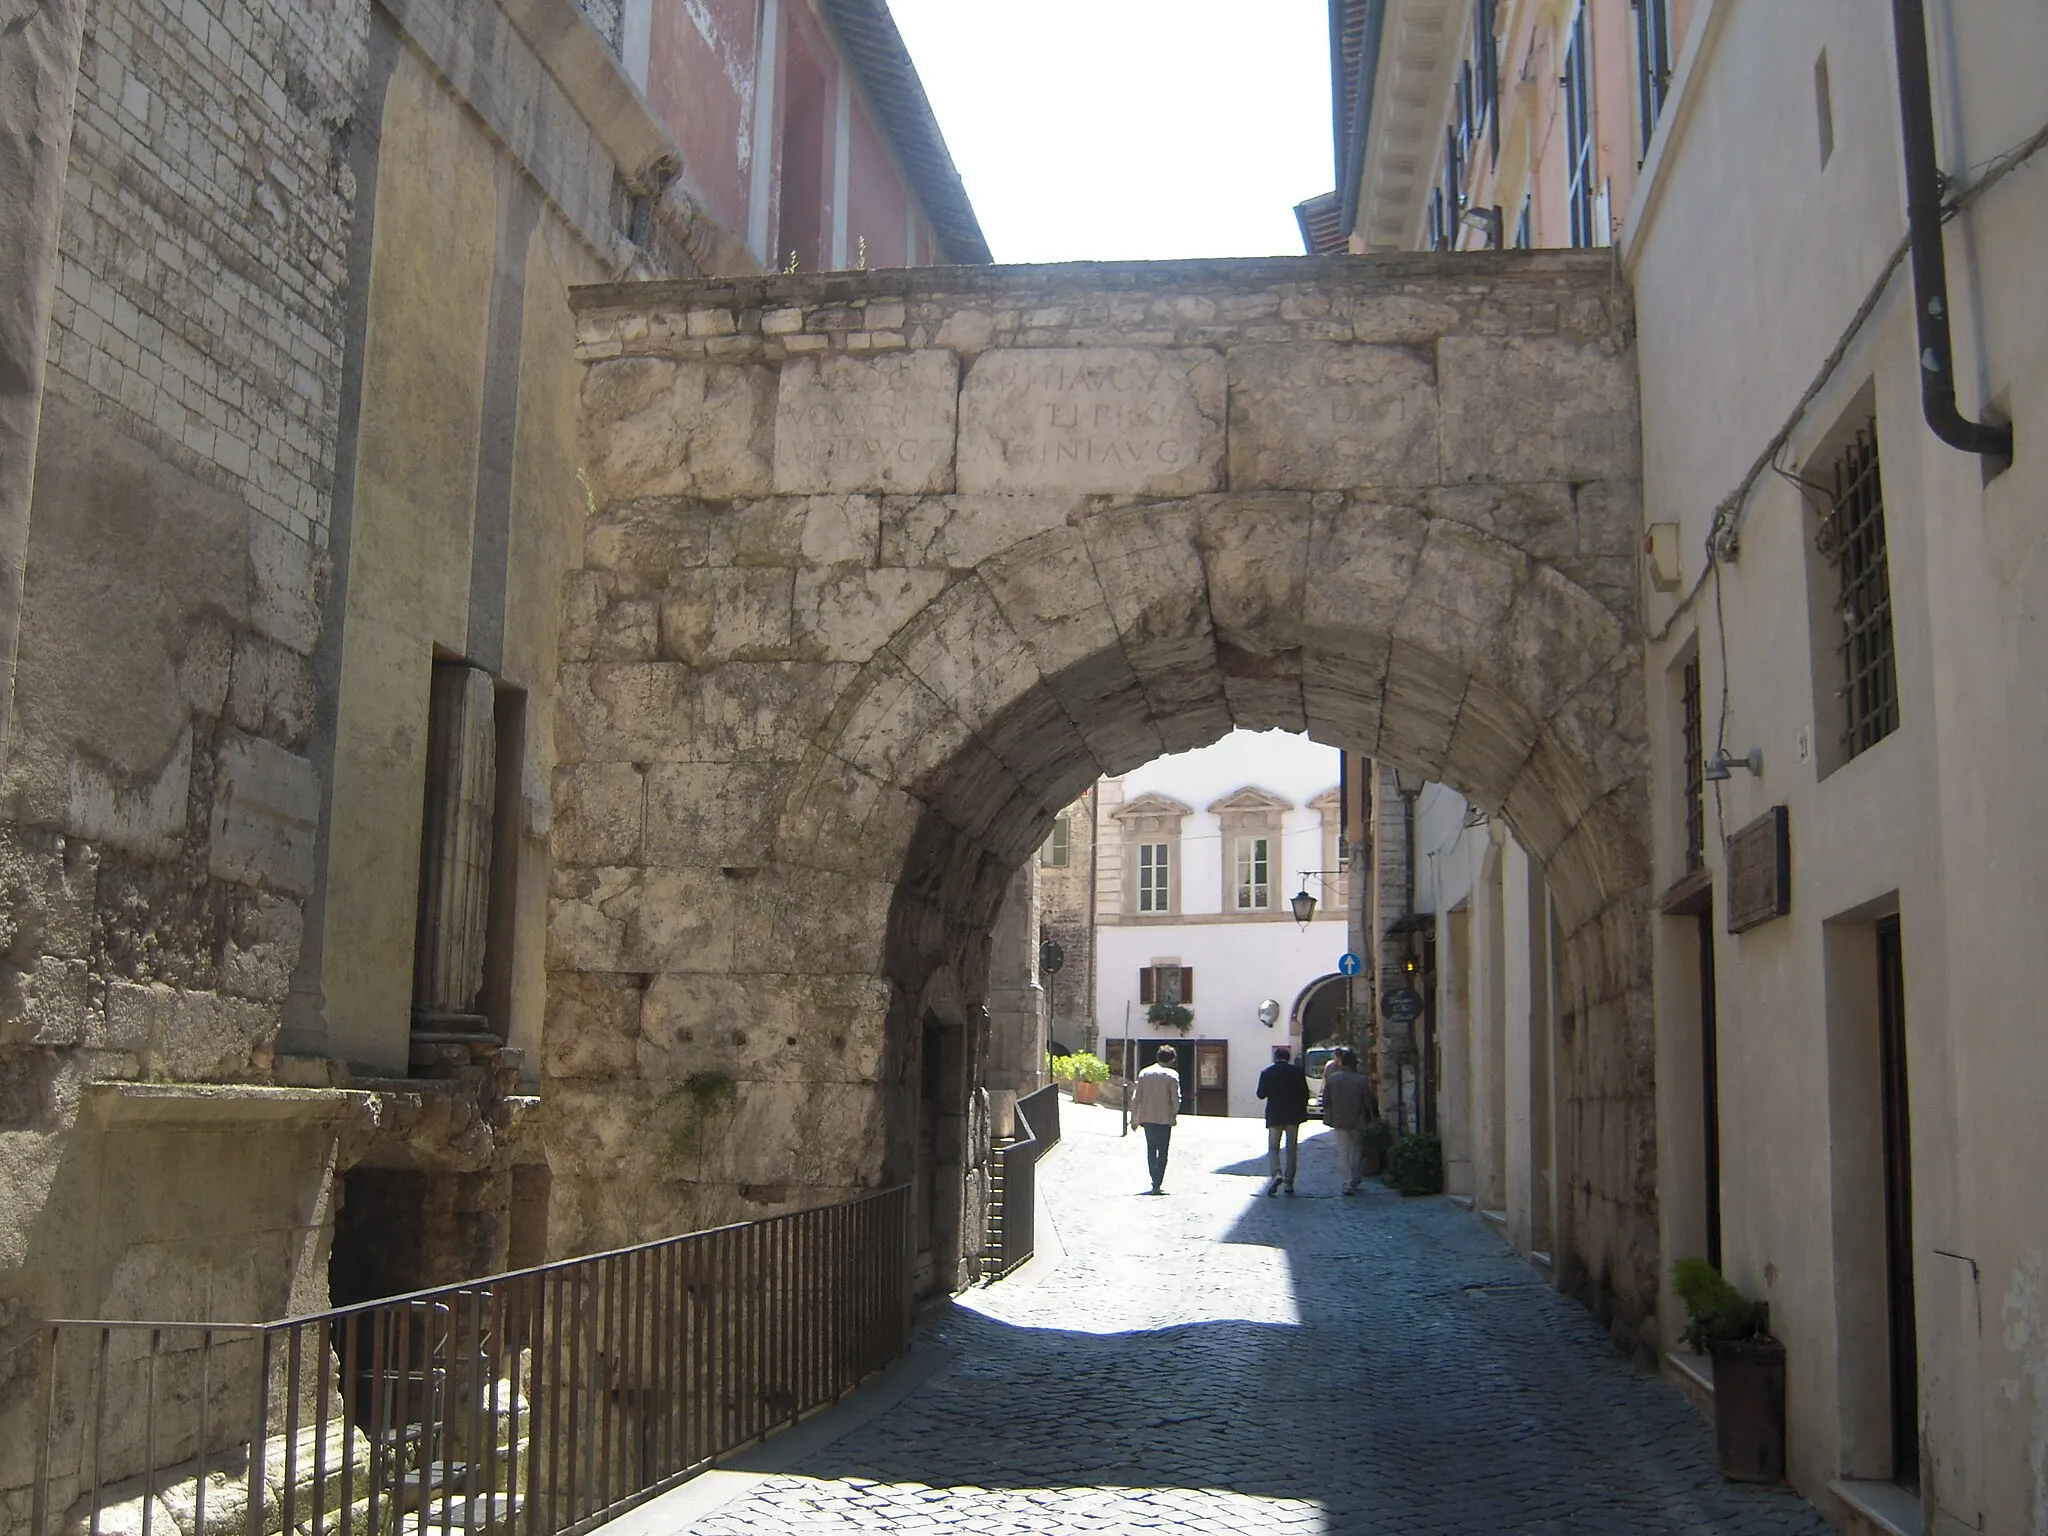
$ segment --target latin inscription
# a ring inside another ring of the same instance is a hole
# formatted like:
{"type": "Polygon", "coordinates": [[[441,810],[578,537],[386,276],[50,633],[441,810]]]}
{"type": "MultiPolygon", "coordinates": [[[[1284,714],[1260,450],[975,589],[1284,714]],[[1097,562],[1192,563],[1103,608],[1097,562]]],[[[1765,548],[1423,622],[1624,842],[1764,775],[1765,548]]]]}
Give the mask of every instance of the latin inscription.
{"type": "Polygon", "coordinates": [[[985,354],[971,369],[962,393],[960,482],[962,490],[1054,489],[1081,492],[1185,493],[1213,489],[1219,484],[1223,374],[1216,355],[1197,351],[1148,352],[1107,348],[985,354]]]}
{"type": "Polygon", "coordinates": [[[874,491],[927,492],[950,490],[957,390],[957,368],[950,352],[923,351],[880,358],[799,359],[784,364],[778,399],[775,454],[775,487],[785,493],[874,491]]]}

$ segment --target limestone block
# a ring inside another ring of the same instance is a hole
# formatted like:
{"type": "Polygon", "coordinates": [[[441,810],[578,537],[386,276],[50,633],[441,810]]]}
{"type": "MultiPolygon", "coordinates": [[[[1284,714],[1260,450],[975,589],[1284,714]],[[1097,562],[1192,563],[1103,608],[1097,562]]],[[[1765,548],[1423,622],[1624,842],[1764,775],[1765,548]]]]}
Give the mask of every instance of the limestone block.
{"type": "Polygon", "coordinates": [[[1085,539],[1076,529],[1058,527],[1021,542],[987,562],[979,573],[982,583],[1042,674],[1051,675],[1120,648],[1120,636],[1098,583],[1085,539]]]}
{"type": "Polygon", "coordinates": [[[646,814],[646,777],[640,764],[618,762],[594,762],[555,767],[552,777],[553,817],[550,852],[560,866],[632,865],[641,862],[646,814]]]}
{"type": "Polygon", "coordinates": [[[979,495],[888,500],[883,512],[879,562],[888,566],[936,565],[968,570],[1046,530],[1061,527],[1086,503],[1079,497],[1048,495],[979,495]]]}
{"type": "Polygon", "coordinates": [[[1635,481],[1640,473],[1634,358],[1607,345],[1553,337],[1495,337],[1445,336],[1437,345],[1443,474],[1446,482],[1635,481]]]}
{"type": "Polygon", "coordinates": [[[895,882],[774,865],[741,884],[736,892],[728,882],[724,895],[735,939],[733,968],[743,973],[881,974],[883,943],[895,882]]]}
{"type": "Polygon", "coordinates": [[[1476,677],[1471,680],[1459,702],[1457,717],[1446,760],[1455,770],[1461,791],[1474,802],[1489,807],[1498,807],[1512,788],[1540,733],[1542,723],[1519,700],[1476,677]]]}
{"type": "MultiPolygon", "coordinates": [[[[1394,636],[1442,660],[1458,678],[1484,661],[1498,626],[1504,621],[1533,569],[1529,559],[1513,546],[1458,524],[1434,523],[1413,567],[1393,630],[1394,636]]],[[[1452,692],[1462,692],[1462,682],[1452,692]]]]}
{"type": "Polygon", "coordinates": [[[31,833],[15,827],[0,827],[0,955],[23,956],[38,953],[69,958],[86,958],[92,941],[94,898],[100,857],[90,844],[51,833],[31,833]]]}
{"type": "Polygon", "coordinates": [[[64,828],[73,834],[153,859],[173,858],[183,843],[192,773],[193,731],[188,723],[178,734],[167,756],[146,779],[134,780],[84,753],[75,753],[70,760],[64,828]]]}
{"type": "Polygon", "coordinates": [[[1457,330],[1462,323],[1458,310],[1450,305],[1415,295],[1389,294],[1363,297],[1352,306],[1350,317],[1353,336],[1359,341],[1406,346],[1428,345],[1445,333],[1457,330]]]}
{"type": "Polygon", "coordinates": [[[251,510],[246,521],[251,582],[249,621],[258,633],[292,651],[310,656],[317,644],[330,567],[328,555],[272,518],[251,510]]]}
{"type": "Polygon", "coordinates": [[[802,503],[802,527],[799,550],[802,561],[815,565],[876,561],[882,504],[870,495],[811,496],[802,503]]]}
{"type": "Polygon", "coordinates": [[[961,388],[960,405],[959,488],[964,492],[1039,491],[1176,495],[1219,489],[1222,484],[1226,382],[1221,357],[1206,350],[1106,348],[1051,348],[986,352],[974,361],[961,388]]]}
{"type": "Polygon", "coordinates": [[[236,649],[236,637],[222,624],[201,620],[185,634],[183,654],[176,658],[176,673],[179,693],[188,709],[195,714],[210,718],[220,715],[226,702],[236,649]]]}
{"type": "Polygon", "coordinates": [[[730,659],[755,659],[785,655],[791,646],[793,573],[787,569],[738,567],[677,572],[659,602],[662,656],[698,665],[730,659]]]}
{"type": "Polygon", "coordinates": [[[704,565],[708,560],[713,514],[703,501],[673,497],[604,509],[584,524],[584,564],[593,569],[633,573],[658,578],[662,573],[704,565]]]}
{"type": "Polygon", "coordinates": [[[543,1042],[543,1068],[552,1094],[554,1083],[565,1080],[629,1079],[635,1075],[636,1052],[640,1040],[643,991],[640,977],[558,972],[550,977],[543,1042]]]}
{"type": "Polygon", "coordinates": [[[1313,529],[1311,500],[1307,497],[1267,494],[1204,500],[1198,537],[1212,619],[1218,640],[1248,650],[1271,651],[1299,643],[1313,529]]]}
{"type": "Polygon", "coordinates": [[[770,491],[775,379],[772,369],[757,365],[626,357],[593,363],[585,372],[582,399],[591,484],[600,504],[661,496],[733,497],[770,491]]]}
{"type": "Polygon", "coordinates": [[[1520,591],[1511,611],[1492,633],[1486,673],[1538,718],[1548,718],[1595,676],[1609,669],[1628,650],[1628,626],[1593,597],[1550,566],[1538,565],[1520,591]]]}
{"type": "Polygon", "coordinates": [[[735,976],[664,974],[651,978],[644,997],[639,1069],[649,1081],[679,1081],[694,1071],[719,1071],[739,1080],[769,1079],[868,1081],[880,1067],[889,991],[880,977],[782,974],[735,976]]]}
{"type": "Polygon", "coordinates": [[[1403,602],[1430,526],[1418,501],[1397,496],[1351,499],[1315,510],[1303,607],[1305,627],[1320,646],[1340,645],[1362,628],[1384,629],[1403,602]]]}
{"type": "Polygon", "coordinates": [[[952,490],[958,383],[958,362],[949,351],[927,349],[884,356],[799,357],[783,364],[776,406],[774,488],[783,493],[882,491],[922,493],[952,490]]]}
{"type": "Polygon", "coordinates": [[[224,959],[224,988],[237,997],[281,1004],[289,993],[291,978],[296,967],[303,936],[303,914],[300,902],[262,892],[233,902],[224,959]]]}
{"type": "Polygon", "coordinates": [[[895,567],[872,568],[844,565],[797,572],[795,584],[795,636],[803,653],[834,661],[866,662],[945,589],[952,578],[945,570],[895,567]]]}
{"type": "Polygon", "coordinates": [[[911,788],[935,771],[970,737],[969,727],[892,652],[885,652],[863,669],[841,705],[841,723],[832,752],[882,782],[911,788]]]}
{"type": "Polygon", "coordinates": [[[777,830],[776,845],[781,856],[798,865],[869,877],[891,877],[901,870],[904,854],[925,807],[910,795],[829,753],[816,752],[799,773],[777,830]]]}
{"type": "Polygon", "coordinates": [[[209,871],[218,878],[268,886],[303,897],[312,887],[314,839],[319,813],[319,785],[313,763],[266,740],[236,732],[229,733],[222,746],[217,767],[209,849],[209,871]]]}
{"type": "Polygon", "coordinates": [[[958,583],[932,604],[891,645],[909,672],[933,691],[970,727],[989,719],[1039,679],[1036,668],[987,589],[977,582],[958,583]]]}
{"type": "Polygon", "coordinates": [[[555,735],[558,762],[611,761],[642,762],[675,755],[691,737],[697,676],[693,669],[677,661],[564,663],[559,672],[555,735]]]}
{"type": "Polygon", "coordinates": [[[649,864],[693,864],[740,867],[758,867],[769,860],[781,798],[791,776],[787,764],[773,762],[656,764],[649,768],[646,781],[646,826],[644,856],[649,864]]]}
{"type": "Polygon", "coordinates": [[[315,690],[310,657],[255,635],[244,635],[236,643],[226,701],[229,719],[241,730],[291,746],[303,745],[311,735],[315,705],[315,690]]]}
{"type": "Polygon", "coordinates": [[[1439,480],[1435,366],[1428,351],[1401,347],[1326,343],[1236,347],[1230,353],[1230,484],[1237,489],[1343,489],[1353,487],[1430,485],[1439,480]]]}
{"type": "Polygon", "coordinates": [[[548,964],[552,971],[570,969],[596,971],[721,970],[731,966],[738,909],[732,883],[714,869],[602,868],[558,871],[549,909],[548,964]]]}
{"type": "Polygon", "coordinates": [[[1147,653],[1159,660],[1170,659],[1176,641],[1199,641],[1195,654],[1207,653],[1214,630],[1206,599],[1206,578],[1196,540],[1201,518],[1193,503],[1180,502],[1112,510],[1087,518],[1079,524],[1107,607],[1135,667],[1143,676],[1147,653]]]}
{"type": "Polygon", "coordinates": [[[168,1007],[174,990],[161,984],[146,985],[110,980],[107,989],[104,1035],[97,1043],[111,1050],[139,1053],[147,1051],[154,1032],[158,1007],[168,1007]]]}
{"type": "Polygon", "coordinates": [[[669,750],[655,755],[672,760],[792,760],[800,757],[813,736],[833,712],[841,691],[857,670],[851,664],[804,662],[726,662],[702,673],[696,702],[697,716],[688,752],[669,750]]]}
{"type": "Polygon", "coordinates": [[[71,960],[39,955],[16,980],[18,994],[0,1014],[0,1045],[68,1046],[88,1040],[87,966],[83,960],[71,960]]]}
{"type": "Polygon", "coordinates": [[[254,1058],[275,1035],[278,1014],[272,1006],[200,991],[171,991],[168,997],[159,996],[153,1014],[153,1038],[145,1061],[149,1077],[181,1081],[202,1081],[246,1075],[254,1058]]]}

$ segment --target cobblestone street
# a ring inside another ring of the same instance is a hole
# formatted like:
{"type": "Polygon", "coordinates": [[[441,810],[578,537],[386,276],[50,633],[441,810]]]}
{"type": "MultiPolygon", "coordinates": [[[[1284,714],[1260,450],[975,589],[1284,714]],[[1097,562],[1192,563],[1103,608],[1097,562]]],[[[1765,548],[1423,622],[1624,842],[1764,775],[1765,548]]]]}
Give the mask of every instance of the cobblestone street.
{"type": "Polygon", "coordinates": [[[1403,1201],[1374,1182],[1357,1198],[1339,1198],[1333,1143],[1326,1132],[1305,1141],[1299,1198],[1263,1199],[1263,1128],[1247,1120],[1181,1120],[1164,1198],[1146,1196],[1141,1139],[1120,1139],[1114,1112],[1066,1107],[1066,1139],[1041,1166],[1040,1256],[1012,1278],[965,1296],[923,1328],[919,1345],[951,1352],[950,1362],[901,1402],[685,1527],[698,1536],[873,1530],[988,1535],[1146,1531],[1357,1533],[1819,1533],[1829,1528],[1794,1495],[1725,1484],[1713,1470],[1711,1428],[1669,1387],[1630,1368],[1581,1309],[1548,1290],[1479,1219],[1443,1200],[1403,1201]]]}

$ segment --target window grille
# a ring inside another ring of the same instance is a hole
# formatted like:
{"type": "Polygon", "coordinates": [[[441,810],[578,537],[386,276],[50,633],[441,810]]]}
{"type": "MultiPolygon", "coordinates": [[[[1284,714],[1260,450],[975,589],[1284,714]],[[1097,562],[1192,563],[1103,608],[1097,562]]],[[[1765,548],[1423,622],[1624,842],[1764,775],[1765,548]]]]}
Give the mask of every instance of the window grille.
{"type": "Polygon", "coordinates": [[[1269,853],[1271,845],[1266,837],[1241,838],[1236,845],[1236,907],[1240,910],[1264,910],[1270,907],[1269,853]]]}
{"type": "Polygon", "coordinates": [[[1146,843],[1138,846],[1138,912],[1143,913],[1164,913],[1170,911],[1170,845],[1166,843],[1146,843]]]}
{"type": "Polygon", "coordinates": [[[1672,74],[1670,0],[1632,0],[1636,14],[1638,91],[1642,154],[1646,156],[1661,112],[1668,96],[1672,74]]]}
{"type": "Polygon", "coordinates": [[[1449,242],[1443,188],[1439,186],[1432,188],[1429,210],[1429,236],[1431,249],[1447,250],[1449,242]]]}
{"type": "Polygon", "coordinates": [[[1069,819],[1062,815],[1055,822],[1052,830],[1040,851],[1040,862],[1042,867],[1061,868],[1069,866],[1071,852],[1071,835],[1069,819]]]}
{"type": "Polygon", "coordinates": [[[1475,35],[1480,113],[1488,134],[1491,163],[1497,167],[1500,149],[1500,136],[1498,114],[1499,88],[1499,62],[1495,31],[1497,0],[1475,0],[1475,35]]]}
{"type": "Polygon", "coordinates": [[[1831,508],[1822,519],[1816,544],[1838,576],[1838,613],[1844,630],[1838,646],[1842,666],[1843,746],[1851,759],[1897,729],[1899,720],[1886,538],[1875,419],[1858,431],[1834,464],[1831,508]]]}
{"type": "Polygon", "coordinates": [[[1705,842],[1704,789],[1704,753],[1701,675],[1700,661],[1696,656],[1685,664],[1682,672],[1685,820],[1685,867],[1688,874],[1703,867],[1705,842]]]}
{"type": "Polygon", "coordinates": [[[1458,127],[1454,125],[1446,129],[1446,151],[1444,196],[1445,202],[1446,240],[1448,247],[1455,248],[1459,234],[1460,212],[1464,204],[1464,162],[1458,127]]]}
{"type": "Polygon", "coordinates": [[[1574,247],[1585,248],[1607,243],[1595,226],[1596,197],[1590,86],[1590,35],[1586,8],[1582,3],[1572,25],[1562,80],[1566,110],[1567,191],[1571,222],[1571,242],[1574,247]]]}

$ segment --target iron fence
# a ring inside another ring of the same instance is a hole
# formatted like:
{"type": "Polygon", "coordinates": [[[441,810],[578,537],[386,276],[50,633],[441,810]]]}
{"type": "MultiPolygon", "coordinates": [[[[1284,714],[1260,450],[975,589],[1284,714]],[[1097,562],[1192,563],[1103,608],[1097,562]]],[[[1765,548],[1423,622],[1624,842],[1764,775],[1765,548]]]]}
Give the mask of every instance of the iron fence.
{"type": "Polygon", "coordinates": [[[848,1202],[264,1325],[97,1320],[52,1322],[42,1330],[33,1536],[286,1536],[557,1535],[585,1530],[845,1393],[907,1348],[910,1323],[908,1187],[848,1202]]]}
{"type": "Polygon", "coordinates": [[[984,1277],[991,1281],[1008,1274],[1031,1258],[1035,1251],[1035,1171],[1037,1162],[1059,1139],[1059,1094],[1054,1084],[1017,1100],[1016,1117],[1020,1135],[992,1149],[991,1165],[992,1185],[983,1266],[984,1277]]]}
{"type": "Polygon", "coordinates": [[[1050,1084],[1018,1100],[1017,1112],[1039,1145],[1039,1156],[1057,1145],[1061,1139],[1060,1118],[1060,1098],[1056,1084],[1050,1084]]]}

